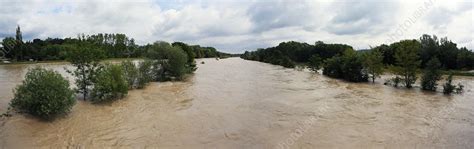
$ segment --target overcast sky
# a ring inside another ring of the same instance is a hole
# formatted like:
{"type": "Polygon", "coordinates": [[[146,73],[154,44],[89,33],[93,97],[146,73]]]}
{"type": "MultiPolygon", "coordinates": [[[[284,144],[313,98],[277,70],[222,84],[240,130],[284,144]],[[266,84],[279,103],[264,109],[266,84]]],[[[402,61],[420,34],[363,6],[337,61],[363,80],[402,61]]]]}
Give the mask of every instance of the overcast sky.
{"type": "Polygon", "coordinates": [[[466,47],[473,49],[474,28],[473,23],[473,0],[422,0],[418,1],[410,0],[401,1],[391,0],[355,0],[351,1],[335,0],[204,0],[197,1],[179,0],[42,0],[0,0],[0,40],[7,36],[14,36],[16,26],[20,25],[23,32],[24,39],[29,40],[36,38],[59,37],[75,37],[80,33],[90,34],[101,33],[123,33],[133,38],[140,44],[144,44],[159,40],[171,42],[178,41],[206,46],[213,46],[222,51],[234,53],[277,45],[279,42],[292,40],[313,43],[319,40],[329,43],[346,43],[357,49],[362,49],[403,39],[413,39],[418,38],[423,34],[435,34],[439,37],[447,37],[457,43],[459,47],[466,47]]]}

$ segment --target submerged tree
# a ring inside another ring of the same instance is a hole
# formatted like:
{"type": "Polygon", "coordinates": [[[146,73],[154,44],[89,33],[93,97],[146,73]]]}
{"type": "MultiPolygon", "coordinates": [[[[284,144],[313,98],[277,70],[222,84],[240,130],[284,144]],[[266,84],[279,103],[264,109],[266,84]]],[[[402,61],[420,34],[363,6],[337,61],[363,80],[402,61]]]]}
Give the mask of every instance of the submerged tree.
{"type": "Polygon", "coordinates": [[[443,86],[443,92],[444,94],[448,94],[448,95],[452,93],[456,88],[456,86],[452,84],[453,77],[452,72],[446,79],[446,81],[444,85],[443,86]]]}
{"type": "Polygon", "coordinates": [[[323,74],[331,77],[344,79],[345,80],[353,82],[364,82],[368,81],[368,76],[366,72],[364,70],[361,57],[353,50],[351,49],[347,49],[342,56],[337,56],[330,58],[326,60],[326,63],[323,69],[323,74]]]}
{"type": "Polygon", "coordinates": [[[153,65],[156,80],[162,81],[175,79],[177,80],[181,80],[185,74],[191,72],[186,70],[190,69],[187,64],[188,60],[187,55],[179,46],[173,47],[169,43],[165,42],[155,42],[148,50],[147,57],[154,61],[154,67],[153,65]]]}
{"type": "Polygon", "coordinates": [[[416,75],[417,68],[419,67],[420,63],[418,53],[419,49],[420,51],[421,46],[419,42],[415,40],[404,40],[397,43],[395,43],[397,48],[395,53],[396,65],[393,69],[396,75],[397,75],[401,76],[402,80],[404,83],[405,87],[410,88],[412,87],[412,84],[414,84],[417,78],[416,75]]]}
{"type": "Polygon", "coordinates": [[[308,66],[311,70],[316,72],[321,68],[322,64],[323,63],[321,58],[316,54],[312,55],[309,59],[308,66]]]}
{"type": "Polygon", "coordinates": [[[439,69],[441,65],[439,60],[436,58],[432,58],[431,60],[427,62],[426,67],[424,71],[423,75],[421,79],[421,85],[423,90],[434,91],[436,91],[437,85],[437,80],[438,82],[441,78],[441,74],[439,70],[437,69],[439,69]]]}
{"type": "Polygon", "coordinates": [[[452,83],[453,78],[453,74],[451,72],[448,77],[447,76],[446,81],[444,85],[443,86],[443,93],[448,95],[454,92],[455,90],[455,93],[462,93],[463,91],[464,86],[460,83],[459,82],[457,86],[452,83]]]}
{"type": "Polygon", "coordinates": [[[85,101],[89,92],[90,88],[93,84],[93,83],[98,71],[101,69],[100,60],[104,57],[104,53],[96,47],[89,44],[83,44],[79,46],[72,47],[67,55],[67,59],[76,69],[73,71],[67,71],[75,77],[76,86],[78,87],[77,92],[82,94],[85,101]]]}
{"type": "Polygon", "coordinates": [[[187,58],[186,53],[183,52],[183,51],[176,48],[175,48],[169,52],[167,57],[168,59],[168,61],[166,65],[164,65],[165,70],[167,70],[170,72],[171,76],[178,80],[181,80],[186,72],[186,66],[187,58]]]}
{"type": "Polygon", "coordinates": [[[370,76],[373,83],[375,80],[375,78],[379,77],[383,72],[383,56],[381,52],[375,49],[372,49],[370,52],[365,54],[363,63],[365,68],[370,76]]]}

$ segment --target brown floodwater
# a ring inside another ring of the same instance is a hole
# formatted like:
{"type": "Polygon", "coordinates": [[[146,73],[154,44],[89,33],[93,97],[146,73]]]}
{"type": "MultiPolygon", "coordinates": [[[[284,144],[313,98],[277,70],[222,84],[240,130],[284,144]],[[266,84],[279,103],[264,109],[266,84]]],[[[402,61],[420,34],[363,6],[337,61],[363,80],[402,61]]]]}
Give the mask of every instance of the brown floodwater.
{"type": "MultiPolygon", "coordinates": [[[[109,104],[95,105],[79,100],[70,114],[50,122],[44,122],[30,116],[18,114],[0,120],[0,148],[30,147],[49,148],[59,148],[70,147],[79,148],[126,147],[141,148],[145,147],[160,148],[407,148],[474,148],[474,77],[457,77],[455,81],[463,83],[466,89],[464,93],[448,96],[438,93],[423,92],[416,88],[411,90],[383,85],[383,78],[374,83],[349,83],[302,70],[288,69],[278,66],[235,58],[221,59],[198,59],[198,70],[184,82],[151,83],[146,89],[130,91],[126,98],[109,104]]],[[[5,112],[12,95],[12,89],[20,83],[27,69],[34,65],[0,65],[0,112],[5,112]]],[[[65,64],[35,64],[60,71],[64,74],[65,64]]]]}

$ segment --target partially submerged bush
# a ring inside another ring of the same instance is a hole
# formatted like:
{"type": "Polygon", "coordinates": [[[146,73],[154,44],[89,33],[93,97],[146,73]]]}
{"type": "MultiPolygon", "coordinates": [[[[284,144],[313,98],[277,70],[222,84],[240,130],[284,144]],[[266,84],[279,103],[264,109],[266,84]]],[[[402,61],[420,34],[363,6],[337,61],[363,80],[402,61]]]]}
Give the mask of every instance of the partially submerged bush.
{"type": "Polygon", "coordinates": [[[43,119],[49,119],[53,118],[57,115],[62,114],[69,112],[72,107],[75,103],[74,95],[74,91],[69,88],[69,82],[58,73],[54,71],[43,69],[45,68],[36,67],[28,71],[22,84],[16,87],[14,93],[14,97],[10,103],[10,106],[17,110],[21,112],[25,112],[43,119]]]}
{"type": "Polygon", "coordinates": [[[147,59],[139,63],[138,66],[137,83],[137,88],[142,89],[140,88],[144,88],[146,84],[153,80],[153,70],[152,65],[153,67],[153,61],[147,59]]]}
{"type": "Polygon", "coordinates": [[[183,51],[175,49],[168,51],[167,61],[168,60],[166,65],[164,65],[166,71],[169,71],[171,76],[169,77],[172,77],[177,80],[181,80],[186,72],[186,66],[187,58],[186,53],[183,52],[183,51]]]}
{"type": "Polygon", "coordinates": [[[321,58],[320,59],[319,55],[315,54],[311,56],[308,61],[308,66],[310,69],[311,70],[315,72],[317,72],[321,67],[323,62],[321,58]]]}
{"type": "Polygon", "coordinates": [[[394,87],[398,87],[399,85],[402,81],[402,80],[399,76],[395,76],[397,77],[392,78],[392,82],[394,87]]]}
{"type": "Polygon", "coordinates": [[[452,84],[452,80],[453,76],[451,73],[446,79],[446,81],[444,85],[443,86],[443,93],[446,94],[450,94],[455,90],[456,86],[452,84]]]}
{"type": "Polygon", "coordinates": [[[136,85],[135,87],[137,81],[138,75],[138,70],[134,63],[132,61],[128,60],[121,63],[121,66],[123,70],[123,74],[127,82],[129,90],[130,89],[132,89],[136,87],[136,85]]]}
{"type": "Polygon", "coordinates": [[[438,70],[441,65],[438,59],[436,58],[434,58],[429,61],[428,62],[421,79],[421,85],[423,90],[434,91],[436,91],[437,87],[437,80],[438,82],[441,78],[441,74],[439,70],[438,70]]]}
{"type": "Polygon", "coordinates": [[[462,93],[464,88],[464,87],[465,86],[460,83],[458,83],[458,85],[455,90],[456,90],[456,93],[462,93]]]}
{"type": "Polygon", "coordinates": [[[452,72],[446,79],[446,81],[444,85],[443,86],[443,93],[448,95],[454,92],[455,90],[455,93],[462,93],[463,91],[464,86],[462,84],[458,83],[458,86],[452,84],[453,77],[452,72]]]}
{"type": "Polygon", "coordinates": [[[323,74],[334,78],[339,78],[352,82],[367,82],[368,80],[368,75],[366,71],[364,69],[362,63],[361,56],[357,55],[355,51],[351,49],[349,49],[344,52],[344,55],[340,56],[335,56],[326,60],[325,65],[323,68],[323,74]]]}
{"type": "Polygon", "coordinates": [[[102,70],[98,72],[96,81],[94,83],[94,87],[91,94],[92,98],[91,101],[94,102],[100,102],[119,99],[126,95],[128,92],[128,87],[127,82],[124,76],[123,77],[123,72],[122,67],[118,65],[106,64],[102,70]]]}

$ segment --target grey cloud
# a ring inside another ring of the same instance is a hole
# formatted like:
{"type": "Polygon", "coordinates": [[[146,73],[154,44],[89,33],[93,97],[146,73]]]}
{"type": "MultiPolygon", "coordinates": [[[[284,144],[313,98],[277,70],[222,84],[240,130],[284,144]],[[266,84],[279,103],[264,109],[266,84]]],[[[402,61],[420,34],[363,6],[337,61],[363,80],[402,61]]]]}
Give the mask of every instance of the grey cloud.
{"type": "Polygon", "coordinates": [[[279,28],[295,26],[300,26],[304,27],[312,25],[317,21],[312,9],[308,4],[310,1],[299,0],[293,1],[275,0],[277,1],[263,1],[257,2],[250,6],[247,12],[252,21],[254,25],[254,32],[261,32],[279,28]]]}
{"type": "Polygon", "coordinates": [[[451,23],[456,16],[470,10],[474,10],[472,1],[463,1],[465,2],[460,2],[457,7],[453,10],[448,9],[443,7],[437,7],[428,14],[427,13],[426,19],[427,23],[433,26],[434,29],[445,29],[447,25],[451,23]]]}
{"type": "Polygon", "coordinates": [[[336,1],[330,9],[335,9],[335,16],[327,24],[323,29],[331,33],[338,35],[351,35],[367,33],[368,34],[374,34],[379,33],[392,25],[393,25],[394,19],[392,19],[395,15],[398,9],[398,3],[394,1],[379,1],[369,0],[367,1],[343,1],[345,2],[336,1]]]}

